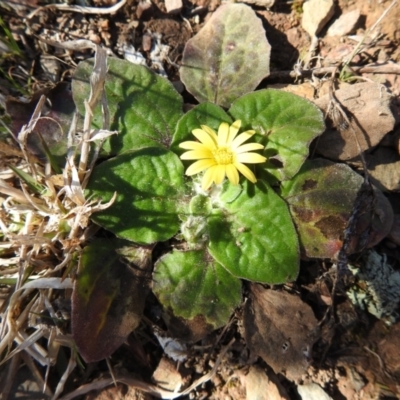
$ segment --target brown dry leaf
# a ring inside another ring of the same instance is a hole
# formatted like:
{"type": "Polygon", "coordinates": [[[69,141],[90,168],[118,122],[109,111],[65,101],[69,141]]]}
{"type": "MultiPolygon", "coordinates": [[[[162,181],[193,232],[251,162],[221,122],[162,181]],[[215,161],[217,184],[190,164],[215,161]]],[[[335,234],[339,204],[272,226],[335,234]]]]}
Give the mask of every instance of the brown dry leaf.
{"type": "Polygon", "coordinates": [[[400,191],[400,157],[397,151],[393,149],[379,146],[375,152],[371,155],[366,157],[368,167],[368,171],[372,177],[371,182],[384,191],[400,191]]]}
{"type": "MultiPolygon", "coordinates": [[[[384,136],[394,128],[396,120],[391,109],[391,96],[382,85],[374,83],[360,83],[352,85],[347,85],[342,89],[336,91],[335,96],[346,112],[353,126],[340,131],[335,129],[328,130],[319,137],[317,145],[316,152],[332,160],[351,160],[357,158],[359,154],[359,151],[352,127],[354,129],[362,151],[369,150],[378,144],[384,136]]],[[[315,104],[321,108],[325,113],[329,109],[330,101],[329,94],[317,100],[315,104]]]]}
{"type": "Polygon", "coordinates": [[[61,82],[52,88],[46,88],[35,92],[29,102],[10,97],[6,98],[6,109],[11,119],[11,128],[15,136],[19,134],[23,126],[29,122],[41,96],[46,96],[48,100],[42,110],[41,117],[36,123],[34,130],[28,137],[27,146],[30,152],[41,157],[45,157],[45,152],[39,138],[38,133],[42,136],[45,143],[53,150],[52,154],[55,155],[55,150],[60,148],[60,152],[64,154],[66,146],[67,135],[75,108],[73,101],[69,84],[61,82]]]}
{"type": "Polygon", "coordinates": [[[308,367],[311,357],[312,347],[319,335],[319,330],[316,319],[310,307],[301,301],[299,297],[287,293],[264,288],[258,284],[250,284],[250,298],[245,307],[244,318],[245,339],[248,347],[259,356],[278,373],[284,373],[288,379],[297,380],[302,376],[308,367]]]}

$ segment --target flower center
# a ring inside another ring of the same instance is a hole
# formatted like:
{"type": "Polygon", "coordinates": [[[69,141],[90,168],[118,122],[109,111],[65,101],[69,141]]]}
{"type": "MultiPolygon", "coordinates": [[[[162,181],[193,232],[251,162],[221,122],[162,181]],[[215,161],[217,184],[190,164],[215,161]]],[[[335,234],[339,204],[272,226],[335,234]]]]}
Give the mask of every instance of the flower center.
{"type": "Polygon", "coordinates": [[[232,164],[234,163],[235,155],[229,148],[225,147],[221,147],[213,151],[213,154],[214,158],[218,165],[225,165],[232,164]]]}

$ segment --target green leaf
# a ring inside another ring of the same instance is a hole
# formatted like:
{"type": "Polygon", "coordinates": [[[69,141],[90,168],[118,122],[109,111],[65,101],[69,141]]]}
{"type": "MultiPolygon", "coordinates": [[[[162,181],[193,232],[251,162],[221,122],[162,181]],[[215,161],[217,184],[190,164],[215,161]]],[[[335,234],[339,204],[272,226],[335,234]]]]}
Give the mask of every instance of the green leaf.
{"type": "Polygon", "coordinates": [[[270,46],[266,38],[261,21],[250,7],[242,4],[227,4],[218,8],[218,9],[202,29],[191,39],[187,42],[183,54],[182,66],[180,70],[181,79],[188,91],[194,95],[199,102],[209,101],[227,108],[238,97],[255,89],[264,77],[269,75],[270,46]]]}
{"type": "Polygon", "coordinates": [[[176,316],[191,320],[198,316],[203,316],[206,322],[216,329],[226,324],[235,308],[239,305],[241,298],[241,282],[210,257],[206,250],[192,251],[183,252],[175,250],[160,259],[155,265],[153,290],[164,307],[170,308],[176,316]]]}
{"type": "Polygon", "coordinates": [[[232,123],[232,120],[228,114],[220,107],[211,103],[204,103],[199,105],[198,105],[186,113],[178,122],[170,149],[178,154],[180,154],[187,150],[179,149],[179,144],[184,141],[193,141],[197,140],[191,132],[195,129],[200,129],[202,124],[208,126],[218,132],[219,125],[223,122],[232,123]]]}
{"type": "MultiPolygon", "coordinates": [[[[39,131],[38,134],[38,138],[42,146],[43,150],[44,153],[48,162],[50,163],[51,167],[56,174],[60,174],[60,176],[63,172],[62,168],[59,166],[58,162],[57,157],[52,154],[52,152],[44,139],[40,133],[39,131]]],[[[53,151],[56,150],[62,149],[63,145],[62,141],[56,145],[53,146],[53,151]]]]}
{"type": "Polygon", "coordinates": [[[139,243],[148,244],[169,239],[179,231],[179,221],[178,214],[188,212],[184,195],[185,188],[183,174],[183,165],[177,156],[168,150],[154,147],[149,147],[138,150],[124,153],[101,164],[94,169],[88,187],[88,195],[101,198],[103,203],[108,202],[116,191],[118,194],[115,203],[104,211],[95,214],[91,217],[95,222],[114,233],[118,236],[139,243]]]}
{"type": "MultiPolygon", "coordinates": [[[[152,146],[169,147],[176,124],[182,115],[182,99],[169,81],[161,77],[146,67],[133,64],[127,61],[114,58],[107,58],[108,70],[105,86],[110,114],[111,130],[116,130],[120,133],[111,137],[104,145],[104,150],[112,154],[118,154],[124,151],[136,149],[146,146],[152,146]]],[[[81,62],[76,70],[72,82],[72,93],[79,112],[84,115],[84,101],[89,95],[89,78],[93,68],[93,60],[81,62]]],[[[102,112],[99,104],[94,113],[94,125],[99,128],[102,124],[102,112]]]]}
{"type": "MultiPolygon", "coordinates": [[[[307,257],[316,258],[336,258],[343,244],[343,237],[360,188],[364,179],[345,164],[336,164],[327,160],[317,159],[306,162],[298,174],[291,180],[282,183],[282,195],[288,203],[299,235],[302,251],[307,257]]],[[[365,241],[365,233],[368,232],[367,241],[363,246],[369,247],[376,244],[387,235],[392,224],[392,209],[388,201],[379,190],[375,189],[373,193],[364,193],[365,200],[353,234],[351,247],[348,252],[359,251],[358,241],[365,241]],[[372,210],[368,204],[375,204],[372,210]]]]}
{"type": "Polygon", "coordinates": [[[9,166],[12,171],[23,181],[25,182],[29,189],[33,192],[37,194],[42,194],[45,192],[46,188],[45,186],[37,182],[33,176],[26,172],[10,164],[9,166]]]}
{"type": "Polygon", "coordinates": [[[72,297],[72,334],[79,351],[86,362],[94,362],[108,357],[125,341],[127,337],[139,324],[144,307],[146,296],[149,290],[147,282],[149,282],[151,253],[149,249],[134,247],[126,242],[118,239],[99,239],[84,248],[80,261],[78,276],[74,286],[72,297]]]}
{"type": "MultiPolygon", "coordinates": [[[[210,241],[209,246],[210,254],[230,272],[236,277],[254,281],[276,284],[294,280],[297,276],[299,265],[299,252],[297,235],[286,203],[264,181],[258,181],[256,185],[245,182],[243,190],[233,202],[226,202],[220,210],[216,209],[213,215],[209,217],[208,224],[210,241]]],[[[228,189],[228,199],[231,200],[231,194],[228,189]]],[[[220,201],[224,202],[223,195],[220,201]]]]}
{"type": "Polygon", "coordinates": [[[267,89],[248,94],[235,101],[229,111],[233,118],[242,120],[242,129],[253,129],[263,137],[259,140],[265,146],[264,153],[265,157],[274,157],[262,167],[268,172],[280,180],[286,180],[292,178],[299,170],[309,153],[309,145],[312,140],[323,132],[324,128],[323,114],[313,103],[298,96],[287,92],[273,89],[267,89]]]}

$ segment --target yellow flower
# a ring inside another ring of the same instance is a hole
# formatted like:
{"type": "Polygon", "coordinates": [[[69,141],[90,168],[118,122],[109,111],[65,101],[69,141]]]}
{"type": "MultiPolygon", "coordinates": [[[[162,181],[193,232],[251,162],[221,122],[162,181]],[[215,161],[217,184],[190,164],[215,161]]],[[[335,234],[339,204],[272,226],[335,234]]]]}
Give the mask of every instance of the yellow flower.
{"type": "Polygon", "coordinates": [[[243,163],[263,163],[267,159],[259,154],[250,152],[250,151],[263,149],[265,147],[258,143],[250,143],[241,145],[255,134],[255,130],[248,130],[237,136],[242,121],[238,120],[231,125],[224,122],[219,125],[218,134],[208,126],[201,125],[201,129],[195,129],[191,132],[200,142],[189,141],[181,143],[179,146],[184,149],[191,150],[182,154],[181,159],[186,160],[198,160],[191,165],[186,171],[186,175],[191,176],[206,170],[202,180],[202,189],[207,190],[213,183],[220,184],[224,179],[226,175],[230,182],[236,186],[239,182],[239,176],[238,171],[253,183],[257,182],[254,173],[243,163]]]}

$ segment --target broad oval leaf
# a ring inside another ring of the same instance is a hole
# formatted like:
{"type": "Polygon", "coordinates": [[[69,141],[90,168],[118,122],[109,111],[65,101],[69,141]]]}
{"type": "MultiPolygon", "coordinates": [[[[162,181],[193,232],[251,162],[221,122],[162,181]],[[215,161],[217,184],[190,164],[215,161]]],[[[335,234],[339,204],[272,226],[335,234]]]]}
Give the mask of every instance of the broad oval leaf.
{"type": "Polygon", "coordinates": [[[149,290],[148,284],[151,273],[151,250],[133,246],[127,242],[117,239],[98,239],[86,247],[82,252],[77,279],[74,286],[72,297],[72,334],[79,351],[86,362],[95,362],[110,356],[126,339],[129,334],[139,325],[144,307],[146,296],[149,290]]]}
{"type": "Polygon", "coordinates": [[[192,133],[193,129],[200,129],[202,124],[208,126],[216,131],[218,130],[219,126],[222,122],[233,123],[231,118],[221,107],[209,102],[198,105],[189,111],[178,121],[170,149],[178,154],[180,154],[187,150],[179,149],[179,144],[184,141],[195,141],[196,139],[192,133]]]}
{"type": "MultiPolygon", "coordinates": [[[[136,65],[124,60],[113,58],[107,58],[108,70],[105,84],[111,123],[111,130],[116,130],[120,133],[111,137],[105,144],[103,149],[110,154],[118,154],[124,151],[136,149],[146,146],[152,146],[169,147],[177,122],[183,114],[182,109],[183,102],[181,97],[168,80],[159,76],[145,66],[136,65]]],[[[88,99],[90,89],[89,84],[90,75],[93,69],[93,60],[80,62],[73,77],[72,84],[73,97],[78,109],[83,116],[85,112],[84,101],[88,99]]],[[[100,105],[95,108],[93,124],[97,127],[102,127],[102,113],[100,105]]]]}
{"type": "Polygon", "coordinates": [[[142,244],[148,244],[169,239],[179,231],[179,213],[185,213],[187,208],[183,172],[183,166],[177,155],[165,149],[153,147],[149,147],[138,150],[124,153],[101,164],[95,168],[91,176],[88,187],[88,195],[100,198],[104,203],[110,200],[116,191],[117,197],[113,205],[103,211],[93,214],[92,218],[95,222],[114,233],[118,236],[142,244]]]}
{"type": "Polygon", "coordinates": [[[215,329],[225,325],[236,307],[238,306],[241,300],[241,282],[227,271],[217,262],[212,259],[206,250],[187,251],[183,252],[174,250],[160,259],[155,265],[153,290],[164,307],[172,309],[174,315],[190,320],[200,316],[215,329]]]}
{"type": "MultiPolygon", "coordinates": [[[[336,258],[343,244],[344,231],[348,225],[348,221],[354,210],[355,201],[363,181],[362,177],[345,164],[336,164],[328,160],[319,159],[306,162],[296,177],[289,181],[282,182],[282,195],[288,203],[298,231],[303,254],[308,257],[315,258],[336,258]]],[[[359,239],[368,231],[368,240],[367,247],[374,245],[384,238],[390,230],[393,218],[393,212],[389,202],[378,189],[374,189],[374,193],[364,193],[365,198],[361,217],[357,222],[355,235],[352,239],[351,252],[359,251],[359,239]],[[368,204],[373,205],[373,210],[368,204]]]]}
{"type": "Polygon", "coordinates": [[[200,31],[191,39],[187,42],[183,54],[182,66],[180,70],[181,79],[188,91],[194,95],[199,102],[209,101],[227,108],[238,97],[255,89],[262,79],[269,75],[269,60],[271,47],[268,42],[261,21],[250,7],[242,4],[226,4],[218,9],[200,31]]]}
{"type": "Polygon", "coordinates": [[[245,182],[243,190],[233,201],[225,203],[220,210],[215,210],[208,220],[209,235],[210,239],[209,248],[210,254],[230,272],[236,277],[254,281],[272,284],[277,284],[295,280],[298,274],[299,262],[299,248],[297,236],[287,204],[264,181],[258,181],[256,185],[245,182]]]}
{"type": "Polygon", "coordinates": [[[242,129],[254,129],[262,136],[261,143],[265,146],[264,153],[265,157],[273,157],[262,167],[269,173],[279,180],[286,180],[291,178],[297,173],[309,154],[309,145],[312,140],[323,132],[325,126],[322,112],[311,102],[294,94],[274,89],[267,89],[248,94],[235,101],[229,111],[233,118],[242,120],[242,129]]]}

